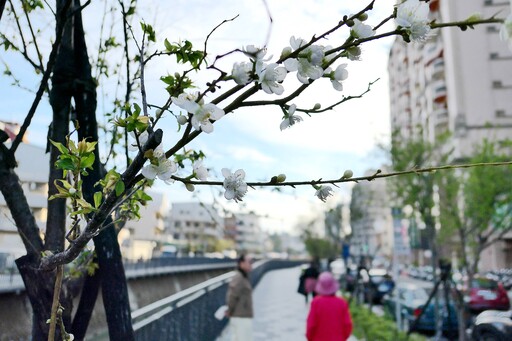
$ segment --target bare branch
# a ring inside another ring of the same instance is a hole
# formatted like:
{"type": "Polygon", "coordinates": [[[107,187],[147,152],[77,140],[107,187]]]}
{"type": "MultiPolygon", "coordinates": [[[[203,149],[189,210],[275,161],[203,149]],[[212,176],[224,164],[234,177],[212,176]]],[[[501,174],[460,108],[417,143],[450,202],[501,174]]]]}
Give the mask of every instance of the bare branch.
{"type": "Polygon", "coordinates": [[[40,102],[44,93],[48,86],[48,81],[52,72],[63,35],[67,15],[67,11],[71,4],[72,0],[67,0],[64,5],[61,11],[58,15],[62,17],[61,24],[57,29],[56,40],[52,45],[52,49],[47,64],[46,69],[43,75],[40,85],[30,109],[21,127],[19,132],[13,142],[10,149],[13,154],[21,142],[28,128],[40,102]]]}
{"type": "MultiPolygon", "coordinates": [[[[372,175],[359,177],[343,178],[324,180],[320,179],[318,180],[287,182],[282,182],[278,183],[270,181],[266,182],[247,182],[247,186],[258,187],[274,187],[312,185],[327,184],[332,184],[349,182],[370,181],[381,178],[393,177],[410,174],[414,174],[429,173],[443,170],[494,166],[508,166],[512,165],[512,161],[505,161],[503,162],[475,163],[469,164],[462,164],[448,165],[420,168],[415,168],[407,170],[386,173],[382,173],[380,169],[372,175]]],[[[173,176],[172,178],[186,184],[223,186],[223,181],[196,181],[184,178],[173,176]]]]}

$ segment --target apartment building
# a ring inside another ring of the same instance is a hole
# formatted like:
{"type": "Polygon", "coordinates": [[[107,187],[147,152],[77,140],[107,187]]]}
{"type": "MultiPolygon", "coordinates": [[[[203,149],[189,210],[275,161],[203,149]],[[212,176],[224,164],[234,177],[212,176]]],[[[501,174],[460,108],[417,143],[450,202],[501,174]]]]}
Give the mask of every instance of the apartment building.
{"type": "MultiPolygon", "coordinates": [[[[512,53],[505,42],[501,41],[499,35],[500,24],[478,26],[470,32],[463,32],[457,27],[438,30],[426,42],[407,44],[398,36],[392,47],[388,64],[390,92],[391,126],[393,131],[399,130],[403,137],[417,136],[421,133],[426,141],[434,142],[442,134],[448,132],[452,135],[445,148],[453,150],[453,162],[458,162],[467,158],[476,146],[486,139],[499,142],[512,137],[512,53]]],[[[484,17],[490,17],[497,14],[504,18],[510,11],[510,4],[508,0],[466,0],[462,1],[444,0],[434,0],[429,2],[432,20],[437,20],[443,22],[464,20],[478,12],[484,17]]],[[[506,239],[483,253],[482,269],[491,264],[495,267],[512,266],[503,260],[512,259],[512,239],[506,239]]]]}
{"type": "MultiPolygon", "coordinates": [[[[16,155],[18,166],[16,170],[20,180],[29,205],[31,208],[40,231],[43,234],[46,226],[47,208],[48,179],[49,169],[49,155],[44,153],[44,148],[23,143],[19,145],[16,155]]],[[[14,259],[26,253],[24,246],[2,194],[0,192],[0,267],[9,267],[13,266],[14,259]]]]}
{"type": "Polygon", "coordinates": [[[178,247],[181,253],[196,252],[210,252],[214,251],[216,240],[220,239],[224,237],[224,222],[213,205],[196,202],[185,202],[179,203],[177,202],[172,204],[170,213],[168,217],[165,230],[173,239],[173,243],[178,247]]]}
{"type": "Polygon", "coordinates": [[[123,258],[132,260],[149,259],[155,256],[161,255],[163,248],[165,251],[165,246],[173,242],[173,237],[165,232],[165,222],[168,212],[168,202],[165,193],[160,192],[153,190],[148,190],[148,194],[153,199],[144,206],[140,207],[140,219],[127,221],[123,228],[119,233],[118,238],[121,247],[123,258]]]}

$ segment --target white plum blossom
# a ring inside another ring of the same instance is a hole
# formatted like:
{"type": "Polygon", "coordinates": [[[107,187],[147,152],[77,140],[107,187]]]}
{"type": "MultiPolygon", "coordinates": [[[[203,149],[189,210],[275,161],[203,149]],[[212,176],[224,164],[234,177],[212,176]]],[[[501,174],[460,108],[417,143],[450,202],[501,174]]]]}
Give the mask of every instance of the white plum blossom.
{"type": "Polygon", "coordinates": [[[129,132],[130,136],[132,137],[134,141],[128,145],[128,150],[131,151],[137,151],[139,150],[139,146],[137,143],[137,138],[140,145],[140,147],[143,147],[147,141],[149,136],[147,131],[141,132],[143,133],[138,134],[138,138],[135,134],[132,130],[132,132],[129,132]]]}
{"type": "Polygon", "coordinates": [[[326,202],[327,198],[333,194],[333,189],[329,186],[323,185],[319,188],[318,188],[315,194],[321,201],[326,202]]]}
{"type": "Polygon", "coordinates": [[[430,31],[429,18],[428,20],[429,10],[429,4],[418,0],[406,0],[397,6],[396,24],[406,30],[411,40],[416,41],[423,41],[428,38],[430,31]]]}
{"type": "Polygon", "coordinates": [[[183,125],[185,125],[188,121],[188,117],[184,115],[179,115],[177,118],[177,120],[178,124],[183,125]]]}
{"type": "Polygon", "coordinates": [[[331,68],[326,69],[325,71],[325,75],[330,78],[332,84],[335,90],[340,91],[344,90],[343,89],[342,81],[347,79],[348,77],[348,71],[346,70],[347,64],[340,64],[336,69],[334,72],[331,68]]]}
{"type": "Polygon", "coordinates": [[[224,116],[224,111],[215,105],[211,103],[204,104],[203,99],[196,103],[197,95],[191,94],[180,94],[177,98],[172,96],[173,103],[185,110],[193,115],[191,119],[191,123],[193,127],[197,130],[201,130],[206,133],[211,133],[213,130],[213,125],[209,120],[218,120],[224,116]]]}
{"type": "Polygon", "coordinates": [[[303,120],[300,116],[294,114],[296,110],[296,105],[292,103],[289,107],[288,112],[285,116],[284,120],[282,121],[280,125],[280,129],[281,131],[295,124],[295,123],[300,122],[303,120]]]}
{"type": "Polygon", "coordinates": [[[204,181],[207,180],[207,179],[209,175],[208,170],[203,166],[202,161],[199,160],[193,163],[193,170],[195,174],[195,177],[199,179],[204,181]]]}
{"type": "Polygon", "coordinates": [[[233,66],[232,72],[232,76],[235,82],[239,85],[244,85],[248,84],[251,80],[250,73],[252,71],[253,65],[252,63],[242,62],[240,63],[235,63],[233,66]]]}
{"type": "MultiPolygon", "coordinates": [[[[132,137],[134,141],[128,145],[128,150],[131,151],[139,151],[139,148],[137,144],[137,140],[134,132],[129,132],[130,136],[132,137]]],[[[149,135],[147,131],[145,131],[139,134],[138,135],[138,140],[141,147],[142,147],[146,144],[149,137],[149,135]]],[[[153,151],[153,157],[159,158],[164,156],[164,152],[162,144],[159,144],[153,151]]]]}
{"type": "Polygon", "coordinates": [[[500,30],[500,38],[505,41],[508,41],[508,45],[510,50],[512,51],[512,12],[506,19],[503,24],[500,30]]]}
{"type": "MultiPolygon", "coordinates": [[[[291,58],[284,61],[284,65],[288,71],[297,71],[297,79],[304,84],[309,84],[309,78],[315,80],[321,77],[323,73],[322,63],[325,55],[323,46],[315,45],[311,45],[300,52],[299,57],[295,59],[291,58]]],[[[307,44],[305,40],[292,36],[290,40],[290,44],[293,50],[296,50],[307,44]]],[[[289,48],[286,48],[282,53],[289,53],[289,48]]]]}
{"type": "Polygon", "coordinates": [[[165,158],[166,157],[161,157],[155,159],[148,165],[143,168],[141,173],[145,178],[153,180],[157,177],[167,183],[171,183],[175,181],[171,177],[173,173],[177,172],[177,164],[174,162],[165,158]]]}
{"type": "Polygon", "coordinates": [[[358,19],[354,19],[354,25],[351,29],[352,34],[354,37],[362,39],[371,37],[375,35],[375,32],[370,25],[365,24],[359,20],[358,19]]]}
{"type": "Polygon", "coordinates": [[[284,91],[284,87],[280,83],[285,79],[287,72],[284,67],[279,67],[277,63],[273,63],[266,65],[262,62],[256,64],[256,70],[258,77],[259,83],[261,84],[262,90],[268,94],[274,93],[280,96],[284,91]]]}
{"type": "Polygon", "coordinates": [[[255,62],[263,61],[266,54],[266,48],[259,48],[253,45],[248,45],[244,48],[243,49],[244,53],[248,56],[255,62]]]}
{"type": "Polygon", "coordinates": [[[223,186],[225,189],[224,197],[228,200],[234,200],[235,202],[242,201],[242,197],[246,194],[247,190],[247,185],[245,181],[244,182],[245,176],[245,172],[241,169],[237,170],[234,174],[227,168],[223,168],[221,171],[225,179],[223,183],[223,186]]]}
{"type": "Polygon", "coordinates": [[[354,61],[358,61],[360,60],[361,52],[361,48],[358,46],[354,46],[352,47],[351,47],[346,50],[347,58],[350,60],[354,61]]]}

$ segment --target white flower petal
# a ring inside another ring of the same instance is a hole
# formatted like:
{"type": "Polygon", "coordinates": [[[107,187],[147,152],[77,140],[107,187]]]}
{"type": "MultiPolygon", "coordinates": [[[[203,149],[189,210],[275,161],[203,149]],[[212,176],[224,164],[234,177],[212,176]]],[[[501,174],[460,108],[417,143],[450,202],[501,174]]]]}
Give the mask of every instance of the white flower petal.
{"type": "Polygon", "coordinates": [[[143,168],[141,172],[144,177],[151,180],[155,178],[157,174],[157,170],[155,166],[151,164],[144,167],[143,168]]]}

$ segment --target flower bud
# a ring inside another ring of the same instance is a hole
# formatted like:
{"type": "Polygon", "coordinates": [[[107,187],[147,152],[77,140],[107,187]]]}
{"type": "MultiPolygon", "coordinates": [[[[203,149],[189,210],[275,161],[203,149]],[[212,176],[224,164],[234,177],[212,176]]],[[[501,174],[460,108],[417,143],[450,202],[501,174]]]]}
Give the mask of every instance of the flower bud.
{"type": "Polygon", "coordinates": [[[321,108],[321,104],[320,103],[316,103],[313,108],[313,110],[317,110],[321,108]]]}
{"type": "Polygon", "coordinates": [[[75,188],[71,187],[68,192],[70,192],[68,193],[72,195],[75,194],[77,192],[75,188]]]}
{"type": "Polygon", "coordinates": [[[348,27],[353,27],[355,24],[356,23],[352,20],[348,20],[346,23],[348,27]]]}
{"type": "Polygon", "coordinates": [[[280,59],[286,58],[288,56],[292,53],[292,51],[291,47],[286,47],[282,50],[281,54],[280,59]]]}
{"type": "Polygon", "coordinates": [[[284,182],[286,179],[286,175],[284,174],[279,174],[276,179],[277,182],[284,182]]]}
{"type": "Polygon", "coordinates": [[[466,19],[466,22],[472,22],[480,20],[482,20],[482,15],[479,13],[473,13],[471,16],[466,19]]]}
{"type": "Polygon", "coordinates": [[[181,125],[183,125],[187,123],[188,122],[188,118],[187,117],[183,115],[179,115],[177,118],[177,122],[181,125]]]}
{"type": "Polygon", "coordinates": [[[190,192],[194,192],[195,188],[193,184],[187,183],[185,185],[187,190],[190,192]]]}
{"type": "Polygon", "coordinates": [[[361,14],[358,17],[358,18],[360,21],[364,21],[368,19],[368,15],[366,12],[361,14]]]}
{"type": "Polygon", "coordinates": [[[176,72],[175,71],[174,76],[175,78],[179,79],[180,77],[180,73],[176,72]]]}
{"type": "Polygon", "coordinates": [[[353,175],[353,171],[351,170],[345,170],[344,175],[343,173],[342,179],[348,179],[352,177],[353,175]]]}

